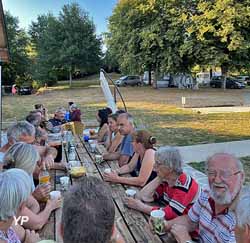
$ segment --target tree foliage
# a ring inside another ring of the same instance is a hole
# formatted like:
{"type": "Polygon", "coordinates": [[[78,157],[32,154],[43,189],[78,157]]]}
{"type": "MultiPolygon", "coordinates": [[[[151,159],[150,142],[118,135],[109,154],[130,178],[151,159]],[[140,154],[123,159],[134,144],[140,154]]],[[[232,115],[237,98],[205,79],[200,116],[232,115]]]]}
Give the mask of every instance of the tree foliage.
{"type": "Polygon", "coordinates": [[[163,0],[120,0],[114,10],[112,15],[109,19],[109,34],[107,40],[109,52],[117,58],[123,72],[139,72],[150,69],[175,72],[190,72],[191,68],[196,65],[219,65],[225,70],[230,67],[245,67],[249,62],[249,23],[250,8],[249,0],[244,1],[236,0],[171,0],[167,1],[163,0]]]}
{"type": "Polygon", "coordinates": [[[34,73],[39,79],[48,81],[48,78],[53,81],[57,78],[57,73],[60,72],[66,71],[70,73],[70,78],[73,71],[80,70],[83,72],[94,72],[99,68],[101,53],[101,42],[95,33],[95,27],[93,23],[86,12],[80,8],[78,4],[64,5],[57,19],[51,14],[43,15],[38,17],[36,22],[32,22],[29,33],[30,33],[32,41],[37,52],[37,56],[35,61],[36,65],[35,64],[36,69],[34,73]]]}
{"type": "Polygon", "coordinates": [[[12,16],[10,12],[6,11],[5,14],[6,29],[8,38],[10,58],[10,62],[6,64],[3,65],[3,84],[10,84],[14,83],[17,77],[21,77],[25,75],[28,71],[28,68],[30,63],[29,59],[27,46],[29,45],[29,38],[25,31],[19,27],[19,21],[17,17],[12,16]]]}

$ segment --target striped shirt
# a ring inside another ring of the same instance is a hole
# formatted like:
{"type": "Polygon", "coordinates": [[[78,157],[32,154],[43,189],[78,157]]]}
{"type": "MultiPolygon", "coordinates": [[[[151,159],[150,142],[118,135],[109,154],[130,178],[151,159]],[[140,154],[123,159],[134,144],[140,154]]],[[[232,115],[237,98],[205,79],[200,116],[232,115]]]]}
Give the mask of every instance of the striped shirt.
{"type": "MultiPolygon", "coordinates": [[[[174,186],[170,187],[167,182],[160,184],[156,190],[154,197],[154,199],[163,203],[166,205],[163,209],[165,212],[165,218],[168,220],[175,218],[181,215],[186,214],[193,204],[199,193],[199,187],[196,181],[193,179],[188,175],[184,173],[182,173],[177,180],[174,186]]],[[[153,210],[157,209],[159,207],[154,207],[153,210]]]]}
{"type": "Polygon", "coordinates": [[[203,191],[197,201],[188,212],[188,215],[191,221],[199,225],[199,242],[210,243],[226,243],[224,242],[232,243],[236,242],[234,233],[234,229],[236,224],[235,214],[227,209],[226,209],[216,215],[215,210],[215,204],[213,199],[209,195],[209,191],[203,191]]]}

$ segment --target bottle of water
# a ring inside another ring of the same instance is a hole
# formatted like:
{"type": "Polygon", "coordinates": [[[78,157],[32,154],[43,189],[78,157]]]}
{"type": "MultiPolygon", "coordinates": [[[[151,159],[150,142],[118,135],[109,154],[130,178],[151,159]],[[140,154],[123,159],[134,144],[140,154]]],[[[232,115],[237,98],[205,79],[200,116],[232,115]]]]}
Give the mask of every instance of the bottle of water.
{"type": "Polygon", "coordinates": [[[69,151],[69,161],[75,160],[76,156],[75,149],[75,147],[71,145],[69,151]]]}

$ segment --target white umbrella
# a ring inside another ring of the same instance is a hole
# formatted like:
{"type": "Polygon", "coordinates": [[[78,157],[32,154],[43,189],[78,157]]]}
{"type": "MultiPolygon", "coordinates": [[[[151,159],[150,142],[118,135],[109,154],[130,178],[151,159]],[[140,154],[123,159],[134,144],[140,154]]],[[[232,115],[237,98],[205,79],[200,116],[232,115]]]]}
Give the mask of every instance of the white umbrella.
{"type": "Polygon", "coordinates": [[[117,110],[117,107],[115,101],[115,100],[111,92],[107,79],[106,79],[104,74],[101,70],[100,75],[100,84],[106,100],[107,102],[107,106],[112,109],[112,110],[114,114],[117,110]]]}

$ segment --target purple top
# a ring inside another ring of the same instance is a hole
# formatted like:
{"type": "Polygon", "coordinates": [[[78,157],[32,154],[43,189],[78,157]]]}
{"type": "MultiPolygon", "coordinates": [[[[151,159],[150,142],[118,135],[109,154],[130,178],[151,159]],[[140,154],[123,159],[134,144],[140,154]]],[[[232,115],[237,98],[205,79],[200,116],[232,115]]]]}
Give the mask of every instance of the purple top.
{"type": "Polygon", "coordinates": [[[21,243],[21,242],[18,237],[16,233],[15,232],[12,227],[10,227],[5,235],[3,232],[3,231],[0,230],[0,239],[3,240],[7,241],[7,243],[21,243]],[[7,234],[7,238],[6,236],[7,234]]]}

